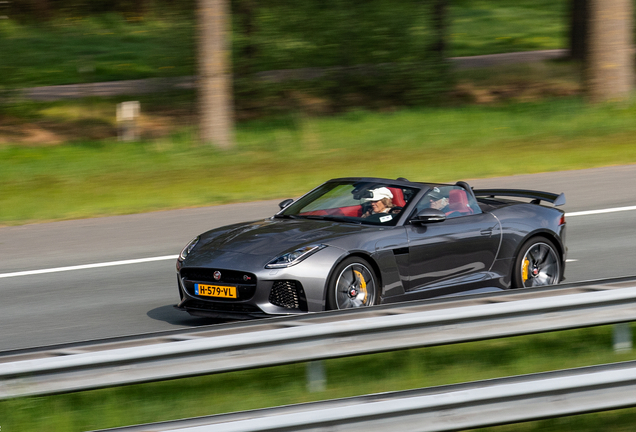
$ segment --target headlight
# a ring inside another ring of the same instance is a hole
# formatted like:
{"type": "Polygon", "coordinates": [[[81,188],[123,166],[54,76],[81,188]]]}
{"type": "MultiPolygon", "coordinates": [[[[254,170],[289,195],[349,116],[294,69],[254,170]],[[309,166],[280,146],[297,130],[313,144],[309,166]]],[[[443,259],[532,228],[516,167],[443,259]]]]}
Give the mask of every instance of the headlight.
{"type": "Polygon", "coordinates": [[[276,268],[284,268],[292,266],[297,264],[311,255],[320,250],[326,247],[326,245],[320,244],[318,245],[310,245],[299,248],[292,252],[286,253],[275,258],[268,263],[265,267],[269,269],[276,268]]]}
{"type": "Polygon", "coordinates": [[[188,255],[193,249],[197,244],[200,238],[196,237],[187,244],[181,252],[179,256],[179,261],[184,261],[188,255]]]}

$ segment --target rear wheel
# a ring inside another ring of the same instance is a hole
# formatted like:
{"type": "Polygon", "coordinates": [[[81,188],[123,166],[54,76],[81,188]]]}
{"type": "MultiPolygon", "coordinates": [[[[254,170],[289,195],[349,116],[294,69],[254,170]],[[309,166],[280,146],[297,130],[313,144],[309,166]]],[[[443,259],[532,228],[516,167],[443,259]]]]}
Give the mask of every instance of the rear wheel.
{"type": "Polygon", "coordinates": [[[513,287],[518,288],[553,285],[558,284],[561,280],[562,269],[560,256],[556,248],[552,242],[546,238],[542,237],[536,237],[527,241],[522,247],[515,261],[513,272],[513,287]]]}
{"type": "Polygon", "coordinates": [[[378,286],[377,279],[373,270],[369,263],[364,259],[356,257],[346,259],[336,266],[335,270],[329,283],[327,297],[328,309],[333,310],[355,308],[369,306],[376,304],[378,295],[378,286]]]}

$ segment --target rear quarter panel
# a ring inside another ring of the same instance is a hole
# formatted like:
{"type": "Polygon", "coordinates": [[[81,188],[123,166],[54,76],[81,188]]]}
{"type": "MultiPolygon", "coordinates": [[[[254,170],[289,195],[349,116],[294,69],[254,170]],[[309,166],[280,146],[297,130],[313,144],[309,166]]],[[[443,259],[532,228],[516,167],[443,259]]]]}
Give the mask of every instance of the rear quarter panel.
{"type": "Polygon", "coordinates": [[[502,243],[498,258],[510,258],[515,256],[518,249],[528,238],[542,233],[550,239],[555,241],[557,247],[563,252],[563,239],[565,231],[563,226],[559,225],[563,211],[555,208],[544,207],[536,204],[526,204],[524,203],[511,205],[495,210],[491,213],[500,220],[503,232],[502,243]]]}
{"type": "Polygon", "coordinates": [[[567,249],[565,245],[565,238],[566,224],[560,225],[561,218],[564,212],[558,208],[548,207],[526,203],[508,205],[497,209],[490,212],[500,220],[502,228],[502,242],[494,269],[504,278],[503,285],[510,286],[511,268],[521,246],[530,238],[536,236],[542,236],[546,237],[554,242],[562,258],[562,265],[565,269],[565,261],[567,254],[567,249]]]}

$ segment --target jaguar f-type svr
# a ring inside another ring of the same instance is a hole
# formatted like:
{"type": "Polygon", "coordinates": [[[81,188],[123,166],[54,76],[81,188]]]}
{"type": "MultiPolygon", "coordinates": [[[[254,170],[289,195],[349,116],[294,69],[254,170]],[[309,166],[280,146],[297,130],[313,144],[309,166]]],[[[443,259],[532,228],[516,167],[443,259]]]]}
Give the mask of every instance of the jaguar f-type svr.
{"type": "Polygon", "coordinates": [[[296,200],[289,199],[280,203],[280,211],[268,219],[226,226],[203,233],[186,245],[177,261],[179,301],[176,307],[193,315],[223,318],[245,318],[293,314],[362,307],[379,304],[496,290],[557,284],[563,279],[567,250],[565,244],[565,213],[557,207],[565,203],[565,195],[528,190],[495,189],[473,190],[467,183],[439,184],[372,178],[342,178],[328,181],[296,200]]]}

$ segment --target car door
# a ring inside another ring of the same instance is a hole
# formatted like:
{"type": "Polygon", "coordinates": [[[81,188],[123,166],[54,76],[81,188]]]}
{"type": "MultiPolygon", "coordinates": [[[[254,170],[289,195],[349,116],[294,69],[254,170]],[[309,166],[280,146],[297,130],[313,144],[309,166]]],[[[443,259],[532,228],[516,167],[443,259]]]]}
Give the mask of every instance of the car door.
{"type": "MultiPolygon", "coordinates": [[[[420,224],[410,223],[406,225],[409,248],[409,261],[407,291],[412,292],[422,291],[422,297],[434,297],[464,291],[472,284],[477,286],[489,278],[489,272],[495,259],[500,243],[501,231],[499,222],[492,214],[481,212],[470,193],[468,206],[451,202],[454,192],[450,192],[451,203],[444,208],[447,217],[445,221],[420,224]],[[457,210],[464,207],[469,208],[464,212],[457,210]]],[[[447,196],[450,191],[459,188],[454,186],[445,188],[435,188],[438,193],[441,189],[442,195],[447,196]]],[[[423,199],[422,205],[418,203],[418,209],[433,201],[427,194],[423,199]]]]}

